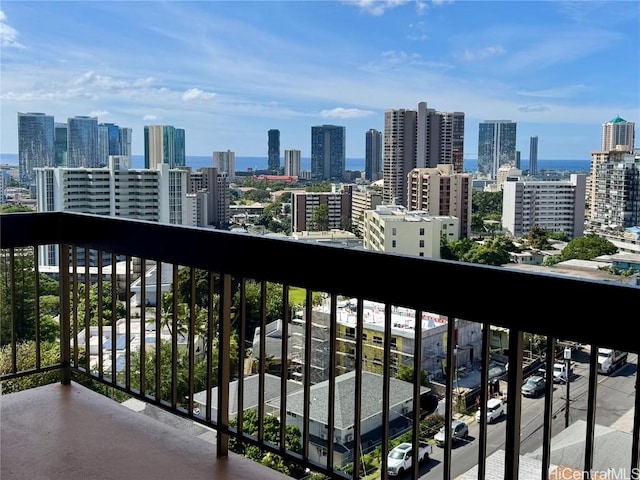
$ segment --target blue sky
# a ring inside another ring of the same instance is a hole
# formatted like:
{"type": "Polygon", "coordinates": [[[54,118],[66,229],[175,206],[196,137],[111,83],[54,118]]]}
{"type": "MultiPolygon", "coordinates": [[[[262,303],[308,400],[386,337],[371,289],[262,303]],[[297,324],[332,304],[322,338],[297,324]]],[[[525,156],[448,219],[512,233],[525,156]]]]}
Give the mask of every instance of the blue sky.
{"type": "Polygon", "coordinates": [[[3,0],[0,8],[1,74],[0,93],[2,153],[17,153],[17,112],[45,112],[61,123],[76,115],[97,116],[99,121],[133,128],[133,154],[143,154],[143,125],[164,124],[186,129],[186,155],[211,155],[213,151],[233,150],[237,156],[267,156],[267,131],[273,127],[281,131],[281,150],[298,149],[309,158],[311,126],[326,124],[346,126],[347,158],[363,158],[367,129],[384,130],[384,110],[416,107],[421,100],[438,111],[465,112],[465,158],[476,158],[479,121],[505,119],[518,122],[517,146],[524,160],[529,156],[529,136],[538,135],[540,159],[589,159],[591,151],[600,149],[601,124],[617,116],[640,125],[640,4],[637,0],[603,1],[405,1],[401,0],[319,1],[47,1],[3,0]]]}

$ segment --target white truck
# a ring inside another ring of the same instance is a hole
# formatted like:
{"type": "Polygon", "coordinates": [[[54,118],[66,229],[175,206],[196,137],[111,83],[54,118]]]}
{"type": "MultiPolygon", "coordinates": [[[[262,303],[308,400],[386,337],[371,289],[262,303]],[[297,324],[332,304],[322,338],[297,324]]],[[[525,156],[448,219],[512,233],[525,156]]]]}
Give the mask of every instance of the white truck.
{"type": "MultiPolygon", "coordinates": [[[[414,456],[412,443],[408,442],[404,442],[395,447],[389,452],[387,460],[387,471],[389,476],[401,476],[406,471],[412,468],[412,460],[414,456]]],[[[432,452],[432,446],[428,443],[420,440],[418,451],[418,463],[428,459],[432,452]]]]}
{"type": "Polygon", "coordinates": [[[606,348],[598,348],[598,373],[606,375],[610,374],[627,363],[628,353],[618,350],[606,348]]]}

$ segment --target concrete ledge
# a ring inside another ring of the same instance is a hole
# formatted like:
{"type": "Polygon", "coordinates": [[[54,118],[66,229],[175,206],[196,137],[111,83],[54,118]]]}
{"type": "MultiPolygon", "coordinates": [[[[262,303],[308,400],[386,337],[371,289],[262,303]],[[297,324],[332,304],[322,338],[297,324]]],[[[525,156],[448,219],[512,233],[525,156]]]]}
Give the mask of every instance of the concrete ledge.
{"type": "Polygon", "coordinates": [[[190,480],[209,479],[243,480],[249,478],[259,478],[263,480],[285,480],[289,477],[231,452],[229,458],[216,458],[214,444],[125,407],[106,397],[77,384],[63,385],[56,383],[0,397],[0,477],[8,479],[38,479],[83,478],[95,480],[154,479],[152,480],[185,478],[190,480]]]}

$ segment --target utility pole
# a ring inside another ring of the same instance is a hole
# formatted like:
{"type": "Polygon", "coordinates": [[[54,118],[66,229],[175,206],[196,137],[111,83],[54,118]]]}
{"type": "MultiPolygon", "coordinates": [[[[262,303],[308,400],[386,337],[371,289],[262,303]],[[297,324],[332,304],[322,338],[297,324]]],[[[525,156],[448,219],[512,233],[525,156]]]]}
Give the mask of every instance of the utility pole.
{"type": "Polygon", "coordinates": [[[571,348],[565,347],[564,351],[565,367],[565,373],[566,393],[565,416],[565,428],[569,428],[569,418],[570,396],[570,374],[571,352],[571,348]]]}

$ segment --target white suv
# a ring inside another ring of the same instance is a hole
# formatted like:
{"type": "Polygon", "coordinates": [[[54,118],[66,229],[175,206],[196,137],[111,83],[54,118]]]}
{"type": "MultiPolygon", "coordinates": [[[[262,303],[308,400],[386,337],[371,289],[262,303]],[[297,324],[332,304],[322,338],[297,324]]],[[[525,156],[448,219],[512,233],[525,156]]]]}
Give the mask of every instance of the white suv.
{"type": "MultiPolygon", "coordinates": [[[[487,401],[486,413],[487,417],[487,423],[490,424],[499,419],[503,415],[505,414],[504,404],[501,399],[496,398],[492,398],[487,401]]],[[[481,409],[479,408],[476,412],[476,420],[478,423],[481,419],[481,409]]]]}

